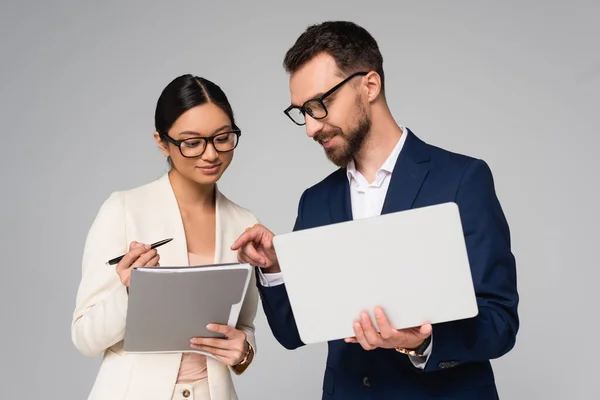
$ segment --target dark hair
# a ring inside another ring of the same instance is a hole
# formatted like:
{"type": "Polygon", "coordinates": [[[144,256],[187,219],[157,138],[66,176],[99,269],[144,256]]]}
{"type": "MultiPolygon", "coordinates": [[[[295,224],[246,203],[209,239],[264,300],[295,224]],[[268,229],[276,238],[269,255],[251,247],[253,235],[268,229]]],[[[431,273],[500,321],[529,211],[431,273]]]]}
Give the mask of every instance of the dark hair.
{"type": "Polygon", "coordinates": [[[162,136],[167,135],[169,130],[175,122],[183,113],[196,106],[208,103],[213,103],[222,109],[230,119],[233,126],[235,127],[234,113],[226,95],[218,85],[204,78],[187,74],[178,77],[171,81],[163,90],[157,102],[155,114],[155,129],[162,136]]]}
{"type": "Polygon", "coordinates": [[[286,72],[291,73],[295,72],[314,57],[323,52],[327,53],[335,59],[337,65],[341,72],[347,75],[360,70],[374,70],[381,76],[382,92],[384,85],[383,59],[376,41],[367,30],[352,22],[344,21],[327,21],[322,23],[309,26],[300,36],[286,54],[283,62],[286,72]]]}

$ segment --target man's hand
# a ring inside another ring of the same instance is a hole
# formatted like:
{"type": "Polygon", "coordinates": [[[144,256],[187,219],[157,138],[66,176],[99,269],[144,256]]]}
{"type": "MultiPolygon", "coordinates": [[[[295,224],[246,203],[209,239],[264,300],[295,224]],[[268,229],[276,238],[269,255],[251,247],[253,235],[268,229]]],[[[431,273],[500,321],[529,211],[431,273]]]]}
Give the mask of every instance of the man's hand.
{"type": "Polygon", "coordinates": [[[252,227],[247,229],[234,243],[231,247],[231,249],[238,252],[238,262],[245,263],[263,268],[265,273],[273,273],[280,272],[279,265],[272,241],[275,235],[270,230],[263,226],[257,224],[252,227]]]}
{"type": "Polygon", "coordinates": [[[431,335],[432,331],[432,327],[429,323],[418,327],[397,330],[391,326],[382,309],[378,307],[374,310],[375,319],[379,328],[380,332],[377,332],[368,314],[363,312],[359,321],[355,322],[353,326],[355,334],[355,337],[344,339],[348,343],[358,343],[366,350],[372,350],[378,348],[385,348],[389,349],[400,348],[414,349],[421,345],[425,339],[431,335]]]}

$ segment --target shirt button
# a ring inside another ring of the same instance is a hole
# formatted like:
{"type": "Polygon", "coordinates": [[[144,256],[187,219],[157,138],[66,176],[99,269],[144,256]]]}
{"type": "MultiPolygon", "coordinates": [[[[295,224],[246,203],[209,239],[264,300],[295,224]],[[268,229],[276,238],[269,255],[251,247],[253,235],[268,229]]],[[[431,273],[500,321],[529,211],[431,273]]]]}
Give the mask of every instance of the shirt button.
{"type": "Polygon", "coordinates": [[[371,383],[369,377],[364,377],[362,381],[364,386],[366,387],[370,387],[371,385],[371,383]]]}
{"type": "Polygon", "coordinates": [[[186,389],[182,392],[183,396],[183,397],[188,398],[190,395],[190,391],[187,389],[186,389]]]}

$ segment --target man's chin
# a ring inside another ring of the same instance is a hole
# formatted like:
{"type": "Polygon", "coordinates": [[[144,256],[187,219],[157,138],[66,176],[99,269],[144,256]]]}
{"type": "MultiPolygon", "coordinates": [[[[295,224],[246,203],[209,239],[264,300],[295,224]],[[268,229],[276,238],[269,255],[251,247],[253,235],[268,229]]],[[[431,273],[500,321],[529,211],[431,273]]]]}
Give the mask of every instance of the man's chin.
{"type": "Polygon", "coordinates": [[[338,167],[343,168],[347,166],[350,161],[349,157],[341,151],[338,149],[325,149],[325,154],[328,159],[335,165],[338,167]]]}

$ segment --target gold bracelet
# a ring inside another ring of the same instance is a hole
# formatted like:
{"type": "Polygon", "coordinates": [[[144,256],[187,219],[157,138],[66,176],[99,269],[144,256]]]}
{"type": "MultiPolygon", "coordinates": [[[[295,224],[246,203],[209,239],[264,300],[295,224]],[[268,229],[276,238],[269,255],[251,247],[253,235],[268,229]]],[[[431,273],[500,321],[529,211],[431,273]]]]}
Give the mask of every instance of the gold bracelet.
{"type": "Polygon", "coordinates": [[[245,352],[244,356],[240,362],[239,362],[234,366],[243,366],[247,363],[250,356],[253,351],[253,348],[251,344],[247,340],[248,348],[246,352],[245,352]]]}
{"type": "Polygon", "coordinates": [[[429,335],[417,348],[411,349],[403,348],[399,347],[394,349],[399,352],[410,356],[417,357],[423,357],[425,351],[431,342],[431,335],[429,335]]]}
{"type": "Polygon", "coordinates": [[[416,357],[420,357],[424,356],[422,354],[418,354],[414,349],[398,348],[395,348],[396,351],[410,356],[416,357]]]}

